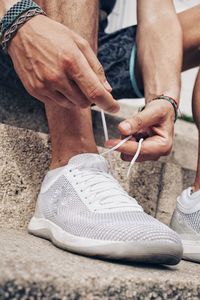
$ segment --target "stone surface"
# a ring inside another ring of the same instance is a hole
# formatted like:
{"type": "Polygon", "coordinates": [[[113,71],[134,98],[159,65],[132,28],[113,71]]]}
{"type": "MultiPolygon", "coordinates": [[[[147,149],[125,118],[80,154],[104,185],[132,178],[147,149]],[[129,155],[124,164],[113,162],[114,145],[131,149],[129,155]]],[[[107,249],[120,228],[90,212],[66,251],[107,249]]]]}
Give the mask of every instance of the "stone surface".
{"type": "Polygon", "coordinates": [[[200,272],[200,265],[183,261],[177,266],[173,267],[157,266],[118,262],[102,261],[76,255],[56,248],[49,242],[29,235],[22,231],[8,230],[0,229],[0,236],[1,245],[0,250],[1,261],[0,268],[0,299],[22,299],[26,300],[35,299],[42,299],[105,300],[158,300],[165,299],[198,300],[200,297],[199,276],[200,272]]]}
{"type": "Polygon", "coordinates": [[[175,163],[171,162],[166,162],[168,163],[163,164],[163,169],[161,182],[164,186],[160,186],[160,192],[158,196],[157,210],[156,214],[156,218],[162,222],[168,225],[170,224],[171,217],[176,206],[176,200],[178,196],[182,191],[183,188],[182,171],[179,165],[175,163]]]}
{"type": "Polygon", "coordinates": [[[13,89],[0,85],[0,123],[8,124],[14,126],[29,129],[40,132],[44,132],[44,133],[48,132],[46,117],[45,116],[43,104],[27,94],[23,89],[19,90],[13,89]]]}
{"type": "Polygon", "coordinates": [[[182,172],[183,184],[183,189],[185,189],[192,185],[194,183],[196,172],[192,170],[188,169],[182,168],[182,172]]]}
{"type": "Polygon", "coordinates": [[[4,125],[0,125],[0,173],[0,226],[3,227],[10,226],[14,228],[19,228],[24,227],[32,215],[35,206],[35,202],[40,185],[41,182],[49,163],[49,155],[48,136],[46,135],[23,129],[15,129],[12,127],[4,125]]]}

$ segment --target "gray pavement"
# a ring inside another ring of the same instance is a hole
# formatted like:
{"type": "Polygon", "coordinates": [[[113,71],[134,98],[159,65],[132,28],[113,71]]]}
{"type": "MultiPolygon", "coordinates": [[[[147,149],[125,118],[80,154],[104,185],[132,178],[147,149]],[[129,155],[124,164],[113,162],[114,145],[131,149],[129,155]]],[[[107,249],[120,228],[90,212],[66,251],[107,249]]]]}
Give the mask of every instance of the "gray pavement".
{"type": "Polygon", "coordinates": [[[23,231],[7,230],[1,229],[0,234],[0,242],[1,240],[0,252],[1,261],[0,268],[0,299],[77,299],[114,300],[118,299],[122,300],[137,299],[179,299],[196,300],[200,299],[200,288],[199,284],[200,276],[200,265],[183,261],[177,267],[154,266],[119,263],[97,260],[72,254],[56,248],[49,242],[30,235],[23,231]]]}

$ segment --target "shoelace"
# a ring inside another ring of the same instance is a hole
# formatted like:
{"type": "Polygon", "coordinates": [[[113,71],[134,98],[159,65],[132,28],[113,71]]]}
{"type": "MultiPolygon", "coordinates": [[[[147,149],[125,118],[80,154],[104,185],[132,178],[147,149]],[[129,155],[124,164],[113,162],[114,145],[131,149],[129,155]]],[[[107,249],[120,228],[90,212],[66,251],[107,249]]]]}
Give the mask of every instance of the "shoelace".
{"type": "Polygon", "coordinates": [[[80,186],[82,186],[81,191],[85,197],[85,200],[89,206],[93,207],[95,211],[112,209],[123,208],[131,207],[137,210],[141,210],[141,208],[138,204],[136,200],[130,197],[122,188],[117,181],[110,174],[96,170],[77,170],[75,167],[73,171],[73,169],[70,171],[74,173],[73,176],[76,177],[77,183],[80,186]]]}
{"type": "MultiPolygon", "coordinates": [[[[127,177],[131,176],[130,175],[131,170],[133,166],[140,154],[141,149],[143,140],[145,139],[141,138],[138,143],[138,147],[136,152],[133,158],[130,163],[127,173],[127,177]]],[[[132,138],[132,135],[129,136],[125,138],[115,146],[110,149],[105,151],[106,152],[101,153],[102,156],[109,154],[116,150],[125,143],[132,138]]],[[[101,116],[104,133],[105,141],[107,141],[109,139],[107,126],[106,121],[105,114],[103,110],[101,110],[101,116]]],[[[109,157],[109,161],[111,161],[110,155],[109,157]]],[[[111,166],[111,163],[110,164],[111,166]]]]}

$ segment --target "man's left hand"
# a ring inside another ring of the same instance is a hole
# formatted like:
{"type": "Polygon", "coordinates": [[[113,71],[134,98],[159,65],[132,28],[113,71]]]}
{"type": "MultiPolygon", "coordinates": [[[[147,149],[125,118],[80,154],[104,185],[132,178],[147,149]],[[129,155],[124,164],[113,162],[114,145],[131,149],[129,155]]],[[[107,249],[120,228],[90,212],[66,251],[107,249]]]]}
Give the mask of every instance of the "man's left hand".
{"type": "MultiPolygon", "coordinates": [[[[132,118],[128,119],[124,121],[119,124],[118,128],[123,138],[125,136],[133,135],[133,138],[127,142],[116,150],[122,153],[121,157],[123,160],[130,161],[133,157],[137,150],[139,138],[144,138],[144,139],[139,157],[137,161],[141,161],[158,160],[161,156],[165,156],[170,154],[172,147],[173,143],[174,125],[174,121],[175,115],[173,106],[165,100],[159,99],[148,103],[143,111],[138,113],[132,118]]],[[[111,148],[119,143],[122,139],[113,139],[106,142],[105,145],[106,147],[111,148]]]]}

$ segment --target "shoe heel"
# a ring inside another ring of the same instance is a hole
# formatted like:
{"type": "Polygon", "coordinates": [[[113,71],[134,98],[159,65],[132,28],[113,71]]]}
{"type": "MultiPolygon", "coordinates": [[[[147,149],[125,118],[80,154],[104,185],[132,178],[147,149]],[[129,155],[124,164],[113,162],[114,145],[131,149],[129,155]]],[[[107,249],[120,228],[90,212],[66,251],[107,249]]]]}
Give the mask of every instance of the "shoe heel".
{"type": "Polygon", "coordinates": [[[32,217],[28,225],[28,232],[31,234],[47,239],[49,239],[49,230],[46,225],[47,225],[44,219],[33,217],[32,217]]]}

